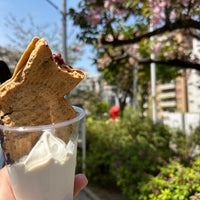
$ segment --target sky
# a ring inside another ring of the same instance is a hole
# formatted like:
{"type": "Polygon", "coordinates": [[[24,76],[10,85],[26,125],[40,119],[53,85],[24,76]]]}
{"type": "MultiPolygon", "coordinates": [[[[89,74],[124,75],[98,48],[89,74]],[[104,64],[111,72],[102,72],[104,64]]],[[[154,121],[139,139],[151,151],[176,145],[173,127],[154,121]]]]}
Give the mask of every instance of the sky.
{"type": "MultiPolygon", "coordinates": [[[[6,19],[9,15],[13,15],[14,16],[18,19],[22,19],[29,15],[33,18],[35,24],[42,25],[46,24],[57,23],[61,28],[61,15],[59,11],[60,10],[55,9],[47,0],[0,0],[0,46],[4,46],[9,43],[9,38],[6,36],[8,35],[10,30],[5,26],[5,23],[6,19]]],[[[89,74],[94,75],[98,74],[96,68],[92,63],[92,59],[91,61],[90,57],[94,57],[94,55],[92,55],[92,48],[89,46],[83,47],[84,49],[84,55],[81,56],[81,59],[76,62],[73,66],[73,67],[77,68],[81,68],[87,71],[89,74]]],[[[71,35],[79,31],[77,27],[73,27],[72,23],[69,18],[67,21],[67,32],[68,36],[70,35],[71,40],[75,39],[75,35],[71,35]]],[[[79,0],[66,0],[67,4],[67,9],[71,7],[76,8],[79,0]]],[[[62,0],[51,0],[55,6],[56,5],[61,11],[62,4],[62,0]]],[[[28,44],[31,41],[27,41],[27,46],[28,44]]]]}

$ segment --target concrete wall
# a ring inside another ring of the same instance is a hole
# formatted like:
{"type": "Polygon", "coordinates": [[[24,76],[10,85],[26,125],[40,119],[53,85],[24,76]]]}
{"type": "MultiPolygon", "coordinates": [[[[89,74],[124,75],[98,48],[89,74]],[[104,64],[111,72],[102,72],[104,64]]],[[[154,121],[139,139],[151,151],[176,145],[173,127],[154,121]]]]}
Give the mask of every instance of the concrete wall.
{"type": "Polygon", "coordinates": [[[177,113],[179,112],[173,113],[167,112],[163,112],[163,123],[167,125],[172,128],[184,130],[187,133],[185,134],[190,134],[196,127],[200,126],[200,113],[177,113]]]}

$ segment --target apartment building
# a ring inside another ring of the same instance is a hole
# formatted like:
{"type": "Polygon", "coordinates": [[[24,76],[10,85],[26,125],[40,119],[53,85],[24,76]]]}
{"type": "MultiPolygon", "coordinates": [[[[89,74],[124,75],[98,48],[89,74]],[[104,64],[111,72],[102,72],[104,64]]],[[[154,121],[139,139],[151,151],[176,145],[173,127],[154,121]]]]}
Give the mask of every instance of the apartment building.
{"type": "Polygon", "coordinates": [[[195,70],[191,70],[187,73],[189,73],[187,82],[188,98],[188,112],[193,113],[200,113],[200,71],[195,70]]]}
{"type": "Polygon", "coordinates": [[[186,78],[184,77],[177,77],[176,79],[164,84],[158,84],[157,87],[156,92],[158,93],[156,94],[157,110],[158,118],[162,118],[162,112],[166,111],[171,112],[179,111],[180,112],[186,112],[188,111],[187,96],[187,85],[186,78]]]}
{"type": "Polygon", "coordinates": [[[168,83],[162,84],[157,84],[156,97],[157,109],[158,119],[162,118],[162,112],[168,111],[169,112],[176,112],[187,113],[185,112],[194,113],[200,113],[200,72],[196,70],[187,70],[187,76],[185,77],[178,77],[174,80],[168,83]]]}
{"type": "MultiPolygon", "coordinates": [[[[200,113],[200,71],[192,69],[187,69],[184,77],[177,77],[176,79],[171,81],[171,82],[163,84],[157,84],[157,96],[156,94],[157,108],[158,118],[162,118],[162,112],[167,111],[172,112],[176,112],[187,113],[185,112],[194,113],[200,113]]],[[[193,39],[192,44],[193,51],[192,52],[192,58],[198,60],[196,59],[200,59],[200,43],[197,39],[193,39]]]]}
{"type": "MultiPolygon", "coordinates": [[[[200,71],[199,71],[192,69],[193,70],[188,70],[188,72],[187,77],[188,77],[187,81],[188,99],[188,111],[191,113],[200,113],[200,71]]],[[[198,39],[193,39],[192,43],[193,45],[192,58],[196,60],[200,60],[200,41],[196,40],[198,39]]]]}

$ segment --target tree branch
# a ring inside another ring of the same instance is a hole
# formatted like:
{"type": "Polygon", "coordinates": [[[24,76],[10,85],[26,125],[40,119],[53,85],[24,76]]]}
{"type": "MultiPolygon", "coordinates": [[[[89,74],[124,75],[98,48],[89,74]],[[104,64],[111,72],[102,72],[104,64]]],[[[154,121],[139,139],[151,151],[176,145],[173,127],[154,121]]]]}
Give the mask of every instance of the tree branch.
{"type": "Polygon", "coordinates": [[[140,64],[149,64],[153,62],[157,64],[162,64],[170,66],[178,67],[182,68],[186,68],[186,69],[188,68],[193,69],[200,70],[200,64],[196,62],[188,61],[181,60],[177,59],[167,60],[153,60],[149,59],[147,60],[142,60],[137,62],[140,64]]]}
{"type": "Polygon", "coordinates": [[[200,22],[192,19],[177,19],[176,21],[172,23],[173,22],[168,23],[163,26],[152,31],[139,36],[137,36],[133,38],[125,40],[119,40],[116,38],[115,37],[113,41],[108,41],[104,38],[101,39],[102,44],[107,45],[119,46],[124,45],[128,45],[133,44],[139,42],[143,39],[145,38],[149,38],[153,36],[161,34],[167,31],[173,31],[179,29],[188,29],[192,28],[200,30],[200,22]]]}

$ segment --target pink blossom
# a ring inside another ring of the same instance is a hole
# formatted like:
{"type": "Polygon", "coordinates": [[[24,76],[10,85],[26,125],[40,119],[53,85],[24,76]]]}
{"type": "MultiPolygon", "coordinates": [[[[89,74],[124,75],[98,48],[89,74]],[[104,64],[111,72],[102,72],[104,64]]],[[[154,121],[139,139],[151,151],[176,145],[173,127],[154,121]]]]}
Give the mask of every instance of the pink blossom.
{"type": "Polygon", "coordinates": [[[130,57],[129,60],[129,64],[134,65],[135,64],[135,60],[134,59],[130,57]]]}
{"type": "Polygon", "coordinates": [[[152,21],[151,19],[151,23],[154,25],[156,25],[160,24],[161,20],[162,22],[162,18],[161,17],[157,15],[158,16],[153,16],[152,21]]]}
{"type": "Polygon", "coordinates": [[[124,13],[124,11],[119,10],[121,9],[115,8],[114,7],[113,12],[115,15],[123,15],[124,13]]]}
{"type": "Polygon", "coordinates": [[[103,48],[103,45],[101,41],[101,37],[98,37],[98,47],[96,48],[100,48],[98,49],[103,48]]]}
{"type": "Polygon", "coordinates": [[[160,9],[163,11],[165,8],[167,4],[167,2],[166,1],[162,1],[159,5],[160,9]]]}
{"type": "Polygon", "coordinates": [[[101,19],[101,13],[103,8],[99,7],[94,9],[95,8],[90,7],[89,10],[89,14],[87,14],[86,13],[85,18],[92,26],[96,26],[100,23],[101,19]]]}
{"type": "Polygon", "coordinates": [[[97,26],[100,22],[101,20],[101,16],[98,14],[93,15],[95,14],[91,15],[93,14],[89,15],[85,15],[85,19],[93,26],[97,26]]]}
{"type": "Polygon", "coordinates": [[[106,0],[104,3],[104,7],[105,9],[109,9],[114,13],[112,14],[121,15],[125,12],[123,11],[122,11],[118,8],[118,4],[120,4],[124,3],[124,0],[106,0]]]}
{"type": "Polygon", "coordinates": [[[114,39],[112,35],[110,34],[108,34],[105,39],[107,42],[112,42],[114,39]]]}
{"type": "Polygon", "coordinates": [[[108,0],[106,0],[104,3],[104,8],[109,9],[111,5],[111,2],[108,0]]]}
{"type": "Polygon", "coordinates": [[[171,51],[165,52],[164,53],[165,58],[166,57],[171,57],[172,59],[174,55],[174,51],[172,49],[171,51]]]}
{"type": "Polygon", "coordinates": [[[125,39],[123,34],[121,34],[118,36],[118,40],[124,40],[125,39]]]}
{"type": "Polygon", "coordinates": [[[182,69],[178,70],[178,73],[181,75],[185,74],[184,73],[184,71],[185,70],[182,69]]]}
{"type": "Polygon", "coordinates": [[[138,44],[134,44],[133,46],[132,44],[132,50],[134,50],[135,51],[139,49],[139,45],[138,44]]]}
{"type": "Polygon", "coordinates": [[[81,47],[80,46],[76,46],[73,50],[75,51],[73,52],[80,52],[81,51],[81,47]]]}
{"type": "Polygon", "coordinates": [[[136,37],[140,36],[140,32],[136,32],[135,35],[136,37]]]}
{"type": "Polygon", "coordinates": [[[154,14],[157,13],[161,12],[160,11],[160,8],[158,7],[154,7],[153,10],[154,14]]]}
{"type": "Polygon", "coordinates": [[[97,60],[99,61],[97,61],[98,67],[99,69],[103,69],[107,66],[108,66],[111,61],[110,57],[106,56],[104,57],[103,57],[97,60]]]}
{"type": "Polygon", "coordinates": [[[159,52],[160,53],[162,46],[162,44],[161,43],[157,43],[153,48],[152,50],[156,57],[157,55],[158,57],[159,52]]]}
{"type": "Polygon", "coordinates": [[[138,44],[135,44],[127,46],[127,50],[131,55],[134,51],[135,52],[139,49],[139,45],[138,44]]]}
{"type": "Polygon", "coordinates": [[[152,24],[155,25],[160,24],[163,19],[165,18],[164,11],[166,6],[169,2],[169,0],[164,1],[156,0],[149,0],[150,7],[153,14],[151,21],[152,24]]]}
{"type": "Polygon", "coordinates": [[[110,6],[116,6],[118,4],[124,3],[124,0],[105,0],[104,5],[104,7],[108,9],[112,7],[110,6]]]}

